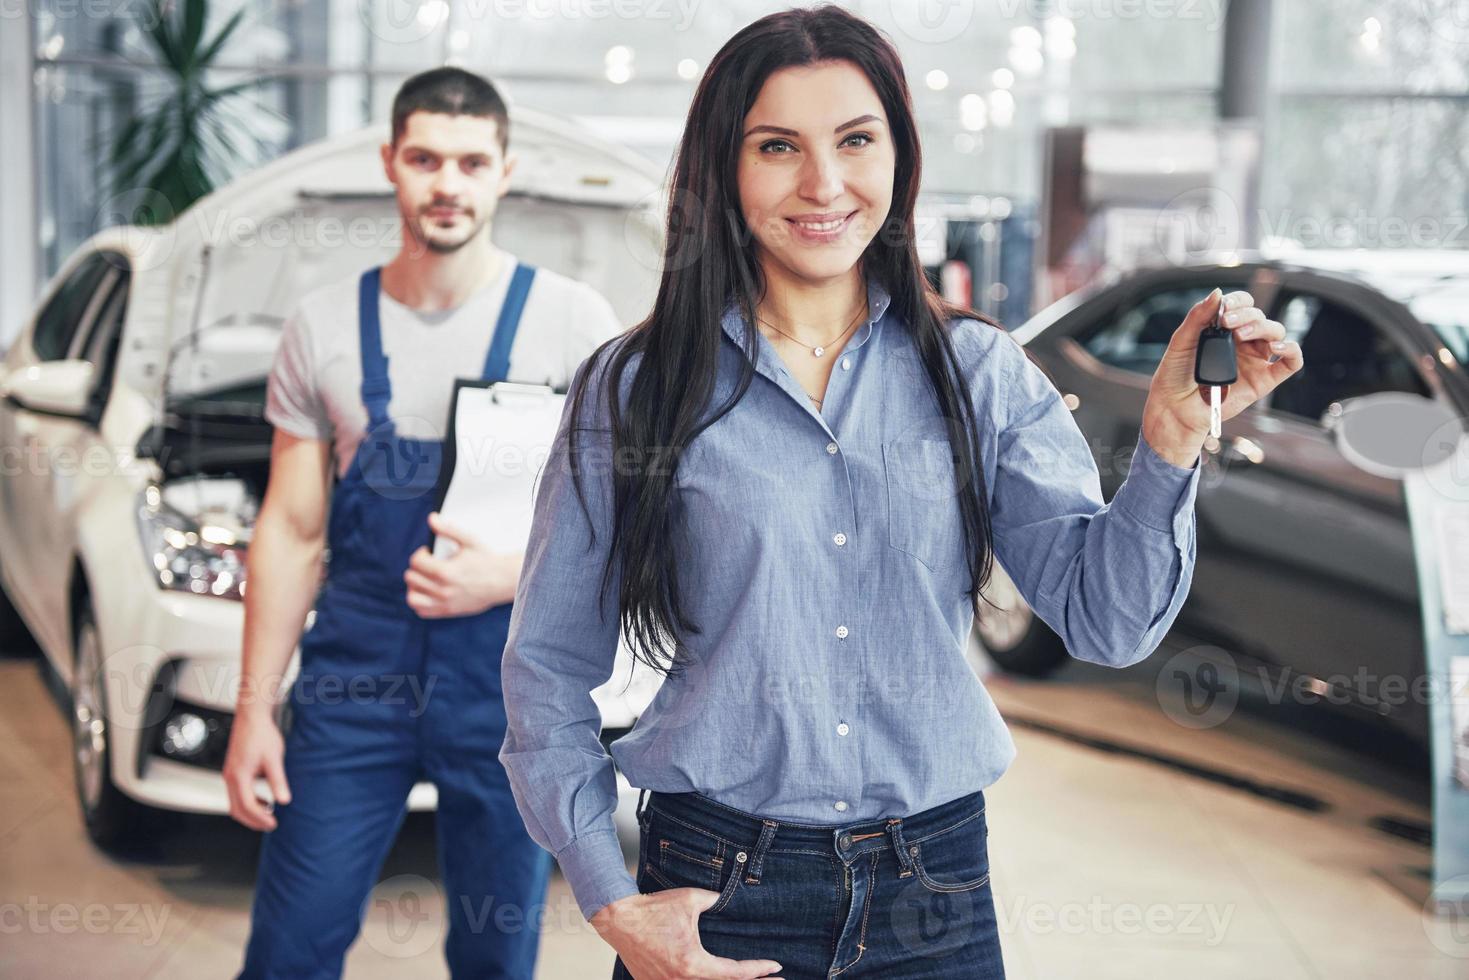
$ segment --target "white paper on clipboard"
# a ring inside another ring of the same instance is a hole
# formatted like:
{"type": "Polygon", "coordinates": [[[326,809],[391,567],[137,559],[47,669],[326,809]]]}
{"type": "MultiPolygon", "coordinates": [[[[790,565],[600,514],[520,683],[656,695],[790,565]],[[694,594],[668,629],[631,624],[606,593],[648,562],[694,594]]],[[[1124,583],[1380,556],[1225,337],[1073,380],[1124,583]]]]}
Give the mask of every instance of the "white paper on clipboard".
{"type": "MultiPolygon", "coordinates": [[[[528,543],[536,478],[548,458],[567,396],[547,386],[504,381],[490,384],[460,382],[451,409],[449,436],[453,444],[452,465],[447,459],[448,481],[439,510],[443,519],[493,551],[522,552],[528,543]]],[[[447,559],[458,549],[456,543],[440,534],[434,538],[433,556],[447,559]]]]}

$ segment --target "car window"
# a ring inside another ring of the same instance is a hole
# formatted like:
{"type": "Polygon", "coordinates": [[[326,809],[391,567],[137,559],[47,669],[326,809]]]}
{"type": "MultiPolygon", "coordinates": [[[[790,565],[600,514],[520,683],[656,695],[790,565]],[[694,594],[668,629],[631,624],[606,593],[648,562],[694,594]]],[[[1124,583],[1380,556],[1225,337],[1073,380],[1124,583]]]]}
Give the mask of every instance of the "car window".
{"type": "Polygon", "coordinates": [[[1316,295],[1302,293],[1285,297],[1275,318],[1285,327],[1287,339],[1301,344],[1304,366],[1273,391],[1269,403],[1270,411],[1296,416],[1319,424],[1322,414],[1334,401],[1384,391],[1412,392],[1431,398],[1430,392],[1407,355],[1371,320],[1340,304],[1316,295]]]}
{"type": "Polygon", "coordinates": [[[104,283],[106,295],[83,335],[80,331],[73,342],[69,357],[87,360],[101,369],[105,369],[110,365],[111,355],[116,349],[120,335],[126,307],[129,287],[129,276],[123,272],[118,272],[104,283]]]}
{"type": "Polygon", "coordinates": [[[40,360],[55,360],[64,358],[98,288],[109,268],[106,258],[99,253],[88,257],[79,264],[58,288],[39,315],[32,336],[32,348],[40,360]]]}
{"type": "Polygon", "coordinates": [[[1185,287],[1175,286],[1156,290],[1125,305],[1119,312],[1104,320],[1082,343],[1090,353],[1108,365],[1150,376],[1157,368],[1172,336],[1194,304],[1206,296],[1214,288],[1211,284],[1185,287]]]}

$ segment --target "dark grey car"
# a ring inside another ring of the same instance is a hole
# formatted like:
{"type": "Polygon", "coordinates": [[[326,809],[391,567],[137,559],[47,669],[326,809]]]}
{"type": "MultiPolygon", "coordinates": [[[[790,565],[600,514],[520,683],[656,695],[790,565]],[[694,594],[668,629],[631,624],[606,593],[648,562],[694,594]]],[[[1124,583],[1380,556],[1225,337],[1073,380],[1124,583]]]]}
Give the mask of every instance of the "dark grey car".
{"type": "MultiPolygon", "coordinates": [[[[1062,393],[1093,448],[1107,500],[1125,478],[1153,372],[1187,310],[1215,287],[1250,290],[1257,304],[1303,346],[1304,368],[1272,393],[1223,425],[1222,438],[1207,440],[1197,501],[1198,555],[1193,587],[1169,640],[1222,647],[1240,667],[1275,683],[1289,681],[1363,709],[1416,740],[1427,739],[1427,704],[1410,693],[1424,675],[1424,648],[1415,566],[1401,480],[1371,475],[1348,461],[1337,448],[1330,427],[1344,400],[1376,392],[1406,392],[1437,400],[1460,419],[1469,417],[1469,257],[1383,257],[1381,253],[1161,268],[1092,287],[1051,306],[1014,332],[1062,393]]],[[[1002,669],[1042,676],[1066,660],[1059,639],[1025,605],[997,564],[990,596],[1005,612],[984,606],[976,629],[982,643],[1002,669]]]]}

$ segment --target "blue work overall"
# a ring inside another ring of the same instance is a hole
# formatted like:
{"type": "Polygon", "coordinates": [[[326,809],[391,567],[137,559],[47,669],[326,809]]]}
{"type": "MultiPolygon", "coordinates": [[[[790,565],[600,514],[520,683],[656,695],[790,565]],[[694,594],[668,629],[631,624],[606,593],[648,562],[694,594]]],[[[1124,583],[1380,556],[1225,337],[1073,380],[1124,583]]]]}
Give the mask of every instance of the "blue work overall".
{"type": "MultiPolygon", "coordinates": [[[[367,431],[350,467],[333,490],[328,526],[329,562],[313,625],[300,639],[300,673],[290,692],[292,719],[286,738],[285,767],[292,802],[274,808],[278,827],[264,836],[243,977],[339,977],[345,952],[358,934],[368,898],[405,815],[408,793],[423,778],[438,788],[437,838],[442,890],[425,879],[389,900],[385,935],[368,937],[389,957],[423,956],[436,945],[442,929],[425,912],[440,891],[448,927],[443,951],[454,977],[532,979],[552,859],[526,832],[498,757],[506,725],[499,670],[512,606],[509,602],[466,617],[423,618],[407,605],[404,575],[413,552],[433,539],[426,517],[434,508],[444,443],[399,436],[387,411],[392,392],[379,333],[380,268],[360,278],[359,327],[367,431]]],[[[535,269],[522,263],[515,270],[483,368],[484,380],[506,380],[510,352],[535,269]]]]}

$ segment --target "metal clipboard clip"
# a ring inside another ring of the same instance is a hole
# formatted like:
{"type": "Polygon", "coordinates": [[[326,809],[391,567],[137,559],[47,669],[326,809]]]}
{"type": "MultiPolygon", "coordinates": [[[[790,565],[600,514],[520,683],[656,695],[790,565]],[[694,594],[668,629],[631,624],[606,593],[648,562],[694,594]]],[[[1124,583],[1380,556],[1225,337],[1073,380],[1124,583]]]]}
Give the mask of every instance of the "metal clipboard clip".
{"type": "Polygon", "coordinates": [[[559,393],[550,384],[534,384],[519,382],[500,381],[492,383],[488,388],[491,400],[495,405],[532,402],[537,404],[559,393]]]}

